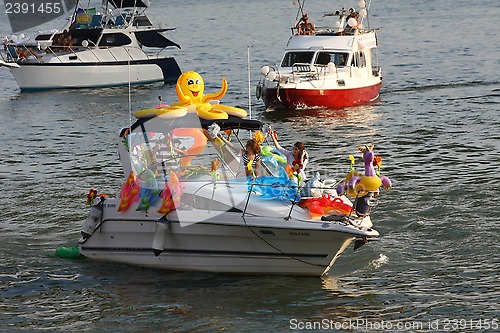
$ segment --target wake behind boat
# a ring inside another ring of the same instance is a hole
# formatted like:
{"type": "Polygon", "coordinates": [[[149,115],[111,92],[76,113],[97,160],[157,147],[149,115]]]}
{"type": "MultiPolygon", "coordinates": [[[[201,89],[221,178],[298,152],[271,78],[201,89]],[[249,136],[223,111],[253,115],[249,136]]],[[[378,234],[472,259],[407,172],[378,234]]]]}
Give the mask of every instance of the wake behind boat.
{"type": "MultiPolygon", "coordinates": [[[[370,212],[375,203],[382,181],[375,175],[350,172],[345,182],[335,189],[335,181],[320,180],[319,173],[302,186],[298,169],[286,167],[286,159],[266,144],[264,124],[256,120],[247,119],[244,111],[237,116],[223,113],[240,109],[215,103],[207,105],[206,100],[223,96],[225,80],[220,94],[210,94],[194,108],[192,103],[158,107],[136,112],[138,120],[128,128],[123,128],[116,139],[125,180],[115,199],[99,195],[96,190],[89,190],[88,203],[99,200],[92,207],[81,231],[80,253],[89,258],[172,270],[256,274],[274,274],[319,276],[328,272],[340,254],[353,242],[357,248],[380,235],[372,227],[370,212]],[[235,151],[233,145],[241,146],[244,152],[245,142],[252,137],[262,148],[262,163],[261,172],[248,177],[240,175],[241,168],[251,170],[253,164],[241,162],[240,151],[235,151]],[[355,196],[354,205],[344,193],[355,196]]],[[[185,101],[203,92],[203,82],[197,73],[187,71],[178,80],[185,80],[190,89],[183,89],[184,83],[178,83],[179,99],[185,101]]],[[[371,148],[365,150],[367,170],[371,168],[374,156],[371,148]]]]}
{"type": "Polygon", "coordinates": [[[261,70],[262,80],[258,83],[256,93],[258,99],[262,99],[268,111],[281,108],[293,109],[315,107],[338,108],[363,104],[377,99],[382,83],[382,74],[376,58],[377,43],[376,30],[364,26],[364,21],[368,22],[368,8],[364,0],[358,1],[358,12],[353,8],[347,10],[343,8],[333,13],[326,13],[323,17],[333,17],[337,19],[332,27],[317,27],[310,21],[308,15],[303,12],[304,0],[299,5],[299,12],[297,17],[302,17],[292,29],[292,34],[285,49],[285,53],[280,64],[276,66],[268,65],[263,66],[261,70]]]}
{"type": "Polygon", "coordinates": [[[165,37],[162,33],[176,28],[161,28],[154,25],[145,13],[149,5],[149,0],[105,0],[100,11],[93,7],[85,7],[78,1],[74,13],[62,29],[40,32],[29,37],[22,34],[17,36],[11,35],[3,38],[0,66],[8,67],[22,91],[62,88],[86,88],[105,87],[132,84],[142,84],[154,82],[175,82],[181,73],[179,66],[174,58],[163,55],[165,49],[172,46],[180,48],[179,45],[165,37]]]}

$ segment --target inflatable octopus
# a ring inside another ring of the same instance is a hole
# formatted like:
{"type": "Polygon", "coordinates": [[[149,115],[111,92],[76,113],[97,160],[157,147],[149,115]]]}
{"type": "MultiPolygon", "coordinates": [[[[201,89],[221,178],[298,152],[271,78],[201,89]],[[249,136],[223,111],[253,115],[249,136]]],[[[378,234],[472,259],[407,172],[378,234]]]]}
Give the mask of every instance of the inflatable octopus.
{"type": "Polygon", "coordinates": [[[176,89],[179,101],[172,104],[172,106],[176,106],[187,107],[187,112],[196,112],[200,118],[207,119],[227,119],[229,114],[231,115],[243,118],[247,116],[247,112],[240,108],[218,104],[218,100],[226,94],[228,85],[226,79],[222,77],[222,88],[218,93],[212,94],[204,94],[204,81],[199,73],[191,71],[189,71],[182,74],[177,80],[176,89]],[[216,103],[209,103],[212,101],[216,103]]]}
{"type": "Polygon", "coordinates": [[[180,75],[176,84],[176,89],[178,100],[171,105],[162,104],[160,98],[160,104],[156,108],[137,111],[134,115],[138,118],[149,118],[153,117],[172,118],[182,117],[188,113],[192,113],[196,112],[200,118],[209,120],[228,119],[229,114],[241,118],[246,118],[247,112],[243,109],[231,106],[223,105],[219,104],[219,100],[226,94],[228,86],[226,78],[222,78],[222,86],[219,92],[212,94],[204,94],[204,81],[199,73],[192,71],[188,71],[180,75]]]}
{"type": "Polygon", "coordinates": [[[386,189],[391,189],[392,184],[389,178],[385,176],[378,176],[376,171],[374,165],[380,166],[381,162],[381,158],[375,155],[373,152],[374,145],[370,146],[371,147],[365,146],[365,148],[359,147],[357,148],[363,153],[364,169],[364,175],[354,170],[354,157],[351,158],[351,171],[347,174],[345,182],[338,185],[336,190],[339,195],[346,193],[350,196],[355,198],[358,197],[362,197],[366,195],[370,192],[378,192],[378,189],[382,186],[386,189]]]}

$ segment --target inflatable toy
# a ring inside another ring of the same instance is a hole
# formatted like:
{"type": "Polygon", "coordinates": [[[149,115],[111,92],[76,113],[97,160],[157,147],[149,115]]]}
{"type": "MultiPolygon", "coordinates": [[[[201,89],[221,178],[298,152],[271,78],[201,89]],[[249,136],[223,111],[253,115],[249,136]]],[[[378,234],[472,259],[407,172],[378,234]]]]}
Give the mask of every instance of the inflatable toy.
{"type": "Polygon", "coordinates": [[[131,171],[127,179],[123,185],[119,197],[121,198],[119,206],[117,210],[120,211],[126,211],[131,205],[131,204],[137,200],[139,193],[139,188],[137,180],[135,173],[131,171]]]}
{"type": "Polygon", "coordinates": [[[155,174],[151,170],[147,169],[144,174],[145,174],[145,180],[141,184],[141,188],[139,194],[139,199],[140,201],[138,207],[135,209],[138,211],[146,210],[156,202],[159,197],[160,190],[158,189],[158,185],[155,179],[155,174]]]}
{"type": "Polygon", "coordinates": [[[177,81],[176,90],[178,97],[178,101],[172,104],[173,107],[186,107],[188,112],[196,112],[200,118],[207,119],[228,119],[228,115],[231,115],[243,118],[247,116],[247,112],[244,110],[239,108],[217,104],[211,104],[210,101],[216,101],[223,97],[227,91],[227,80],[223,78],[222,81],[222,89],[217,93],[204,95],[204,81],[200,74],[191,70],[180,75],[177,81]]]}
{"type": "Polygon", "coordinates": [[[97,195],[97,190],[91,189],[90,189],[88,194],[87,196],[86,205],[91,206],[92,206],[97,195]]]}
{"type": "Polygon", "coordinates": [[[260,194],[260,198],[265,199],[275,199],[279,200],[286,199],[297,201],[301,198],[297,184],[291,181],[284,169],[280,167],[280,174],[278,177],[274,176],[261,176],[254,179],[250,177],[249,182],[249,186],[252,186],[252,190],[260,194]]]}
{"type": "Polygon", "coordinates": [[[262,155],[266,157],[265,159],[262,160],[266,161],[270,161],[273,165],[278,166],[278,162],[284,166],[288,165],[287,164],[287,160],[285,156],[274,147],[268,146],[264,146],[262,147],[261,148],[261,155],[262,155]],[[266,159],[268,157],[270,158],[266,159]]]}
{"type": "Polygon", "coordinates": [[[167,105],[162,105],[164,106],[158,107],[158,106],[152,109],[148,109],[140,110],[134,113],[134,116],[139,119],[142,118],[152,118],[157,117],[169,119],[172,118],[184,117],[187,113],[187,108],[179,106],[171,107],[167,105]]]}
{"type": "MultiPolygon", "coordinates": [[[[351,167],[349,172],[346,177],[346,181],[340,184],[337,188],[337,192],[339,195],[345,192],[352,197],[362,197],[366,195],[370,192],[377,192],[382,185],[386,189],[390,189],[392,185],[390,179],[385,176],[378,176],[374,166],[375,156],[373,152],[374,145],[364,148],[358,147],[358,149],[363,153],[364,169],[364,174],[355,171],[353,167],[354,159],[350,157],[351,161],[351,167]]],[[[381,161],[380,156],[377,160],[381,161]]],[[[376,162],[378,165],[382,162],[376,162]]]]}
{"type": "Polygon", "coordinates": [[[180,166],[190,166],[192,161],[196,155],[200,154],[205,148],[207,143],[207,139],[205,135],[201,129],[195,128],[177,128],[172,131],[173,135],[180,137],[193,137],[194,141],[193,145],[186,150],[185,154],[186,156],[180,158],[180,166]]]}
{"type": "Polygon", "coordinates": [[[317,216],[321,216],[334,210],[343,214],[349,215],[353,209],[349,201],[345,201],[340,197],[333,197],[330,195],[325,193],[319,198],[312,198],[305,200],[302,204],[303,207],[309,209],[309,211],[313,217],[317,216]]]}
{"type": "Polygon", "coordinates": [[[177,175],[171,169],[169,179],[165,184],[165,188],[160,195],[163,199],[162,203],[160,207],[156,212],[163,214],[167,214],[172,211],[176,209],[180,202],[181,189],[177,175]]]}
{"type": "Polygon", "coordinates": [[[77,246],[71,247],[67,247],[61,246],[55,250],[55,256],[60,258],[67,259],[77,259],[83,256],[80,254],[79,247],[77,246]]]}

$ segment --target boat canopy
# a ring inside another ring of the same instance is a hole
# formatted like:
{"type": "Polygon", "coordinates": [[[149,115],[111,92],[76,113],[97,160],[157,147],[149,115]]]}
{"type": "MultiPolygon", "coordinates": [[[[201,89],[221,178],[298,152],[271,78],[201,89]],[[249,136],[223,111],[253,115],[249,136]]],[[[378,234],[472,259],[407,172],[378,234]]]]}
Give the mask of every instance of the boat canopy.
{"type": "MultiPolygon", "coordinates": [[[[206,129],[211,125],[215,123],[219,126],[221,130],[227,130],[231,129],[235,130],[239,129],[248,130],[261,130],[263,123],[257,120],[244,119],[234,116],[229,116],[228,119],[218,120],[207,120],[199,118],[195,113],[189,113],[185,116],[171,119],[158,117],[150,118],[142,118],[137,120],[131,127],[131,132],[136,132],[140,131],[145,132],[167,132],[175,128],[202,128],[206,129]]],[[[124,128],[119,136],[123,136],[125,132],[128,128],[124,128]]]]}
{"type": "Polygon", "coordinates": [[[109,3],[116,8],[127,8],[140,7],[145,8],[149,7],[151,1],[147,0],[108,0],[108,4],[109,3]]]}
{"type": "Polygon", "coordinates": [[[171,29],[164,29],[160,30],[154,30],[138,31],[134,33],[138,41],[143,45],[147,47],[153,47],[164,48],[170,46],[174,46],[181,49],[180,45],[172,41],[161,34],[160,31],[173,30],[171,29]]]}

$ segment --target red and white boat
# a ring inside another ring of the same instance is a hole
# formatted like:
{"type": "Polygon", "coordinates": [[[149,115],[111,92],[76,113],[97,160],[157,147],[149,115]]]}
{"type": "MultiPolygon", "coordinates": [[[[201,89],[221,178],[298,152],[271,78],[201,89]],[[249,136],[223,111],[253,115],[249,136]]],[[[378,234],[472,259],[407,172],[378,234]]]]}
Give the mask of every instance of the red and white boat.
{"type": "MultiPolygon", "coordinates": [[[[262,78],[257,86],[256,93],[257,99],[262,99],[268,111],[281,108],[294,109],[315,107],[338,108],[359,105],[378,99],[382,83],[382,73],[377,60],[377,41],[376,30],[363,25],[364,21],[368,22],[368,8],[364,0],[360,0],[358,12],[353,8],[340,10],[333,13],[327,13],[323,17],[337,17],[336,21],[332,28],[315,27],[315,31],[308,35],[298,35],[298,28],[300,21],[292,29],[292,34],[286,46],[284,55],[280,64],[276,66],[268,65],[263,66],[261,70],[262,78]]],[[[306,15],[303,11],[304,0],[299,5],[299,17],[306,15]]]]}

